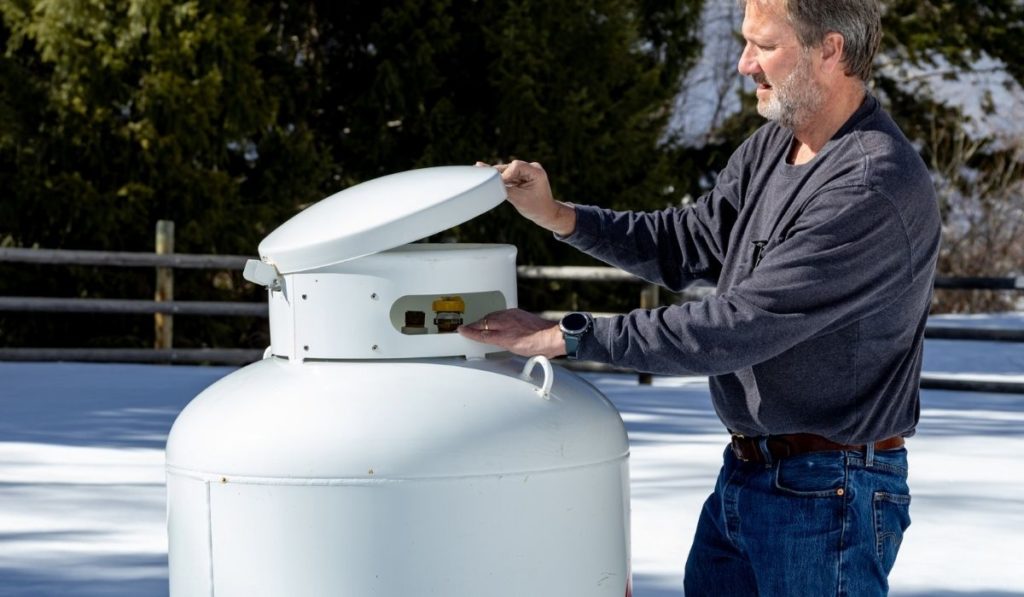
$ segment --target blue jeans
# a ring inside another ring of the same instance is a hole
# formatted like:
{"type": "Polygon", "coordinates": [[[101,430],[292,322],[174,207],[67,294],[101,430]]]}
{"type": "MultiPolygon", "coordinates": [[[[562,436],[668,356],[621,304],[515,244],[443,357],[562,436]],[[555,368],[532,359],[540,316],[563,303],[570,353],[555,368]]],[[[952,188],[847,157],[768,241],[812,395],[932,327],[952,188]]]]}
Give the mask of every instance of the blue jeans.
{"type": "Polygon", "coordinates": [[[905,530],[910,525],[906,449],[870,453],[833,451],[803,454],[764,464],[739,461],[728,448],[713,495],[704,504],[685,569],[684,591],[688,597],[769,596],[864,596],[887,595],[889,576],[905,530]]]}

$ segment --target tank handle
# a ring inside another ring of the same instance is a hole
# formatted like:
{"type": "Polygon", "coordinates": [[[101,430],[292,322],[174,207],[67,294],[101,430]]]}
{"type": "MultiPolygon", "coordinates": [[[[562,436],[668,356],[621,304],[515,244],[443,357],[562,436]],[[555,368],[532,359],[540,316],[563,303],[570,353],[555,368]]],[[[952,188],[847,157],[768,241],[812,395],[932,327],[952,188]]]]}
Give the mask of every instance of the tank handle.
{"type": "Polygon", "coordinates": [[[541,387],[534,389],[543,398],[549,401],[554,378],[553,368],[549,360],[540,354],[529,358],[526,362],[520,377],[525,381],[531,381],[531,375],[533,370],[537,364],[541,365],[544,375],[544,379],[541,387]]]}

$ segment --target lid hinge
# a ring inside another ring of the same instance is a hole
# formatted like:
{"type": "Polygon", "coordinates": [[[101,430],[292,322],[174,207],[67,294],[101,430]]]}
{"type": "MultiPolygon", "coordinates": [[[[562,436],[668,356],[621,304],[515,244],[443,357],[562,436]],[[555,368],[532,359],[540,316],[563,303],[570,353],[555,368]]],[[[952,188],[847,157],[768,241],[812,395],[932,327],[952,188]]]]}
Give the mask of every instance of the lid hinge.
{"type": "Polygon", "coordinates": [[[266,287],[272,291],[280,291],[282,288],[283,278],[274,265],[257,260],[249,259],[246,263],[243,272],[243,277],[249,281],[266,287]]]}

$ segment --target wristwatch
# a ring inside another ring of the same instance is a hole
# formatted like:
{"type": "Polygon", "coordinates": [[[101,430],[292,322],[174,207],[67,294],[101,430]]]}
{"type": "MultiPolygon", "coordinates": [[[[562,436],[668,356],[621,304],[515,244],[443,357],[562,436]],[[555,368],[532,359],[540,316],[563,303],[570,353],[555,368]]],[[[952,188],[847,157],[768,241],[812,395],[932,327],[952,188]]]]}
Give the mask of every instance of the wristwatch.
{"type": "Polygon", "coordinates": [[[571,359],[578,359],[578,354],[579,344],[582,337],[593,329],[593,317],[590,313],[582,312],[571,312],[562,317],[559,324],[559,328],[562,333],[566,349],[567,357],[571,359]]]}

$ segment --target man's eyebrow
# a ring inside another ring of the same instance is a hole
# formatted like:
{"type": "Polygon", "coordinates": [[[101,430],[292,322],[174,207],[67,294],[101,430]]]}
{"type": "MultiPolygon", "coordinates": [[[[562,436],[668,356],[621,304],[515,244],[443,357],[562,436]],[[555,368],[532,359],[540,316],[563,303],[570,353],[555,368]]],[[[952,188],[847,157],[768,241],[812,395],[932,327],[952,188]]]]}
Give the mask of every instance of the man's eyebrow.
{"type": "Polygon", "coordinates": [[[747,42],[762,46],[780,47],[787,43],[785,35],[779,31],[775,31],[763,32],[763,30],[748,32],[744,32],[741,28],[740,36],[747,42]]]}
{"type": "Polygon", "coordinates": [[[754,34],[750,35],[742,34],[741,35],[745,41],[761,46],[776,45],[777,43],[775,40],[769,37],[754,34]]]}

